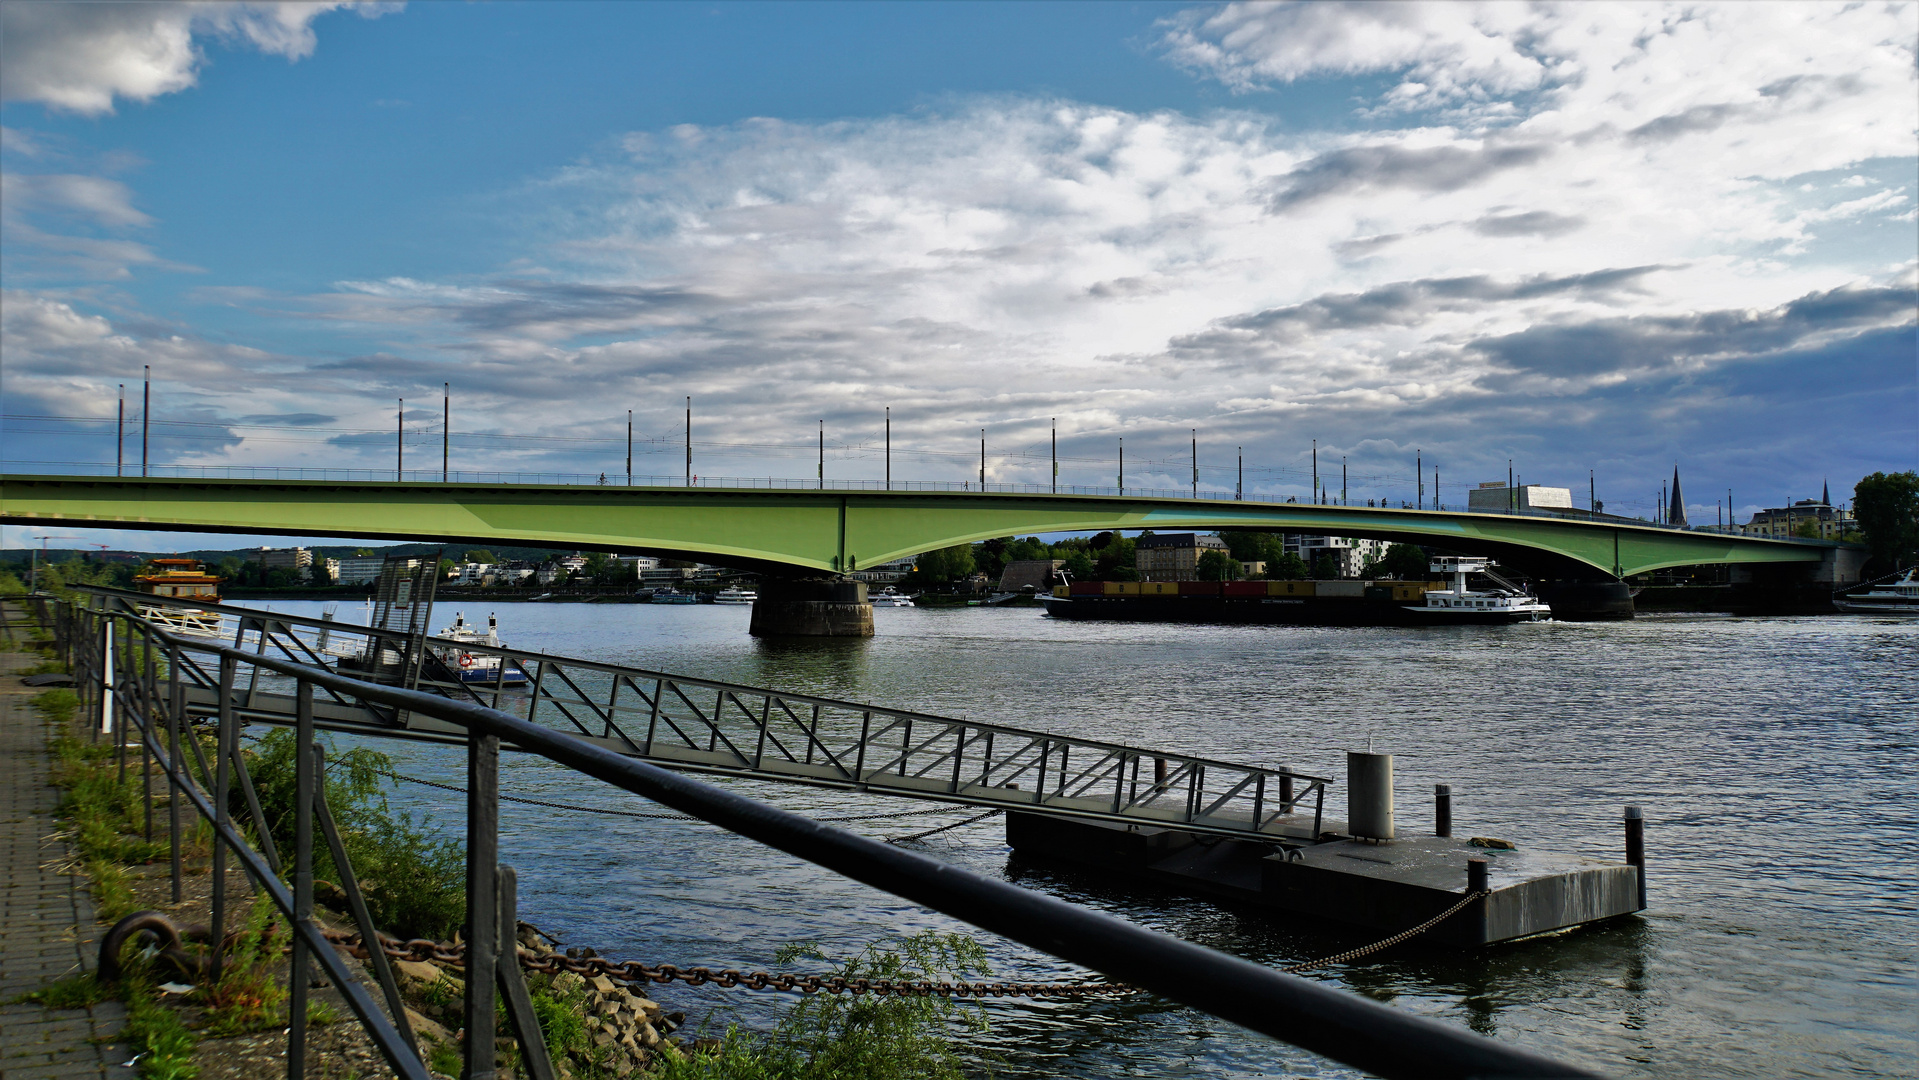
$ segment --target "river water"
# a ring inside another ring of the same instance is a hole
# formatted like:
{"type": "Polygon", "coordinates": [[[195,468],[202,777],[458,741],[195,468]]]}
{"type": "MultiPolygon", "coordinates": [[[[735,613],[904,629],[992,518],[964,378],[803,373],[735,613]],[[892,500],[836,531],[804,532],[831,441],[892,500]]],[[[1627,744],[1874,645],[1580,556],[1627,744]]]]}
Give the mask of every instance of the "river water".
{"type": "MultiPolygon", "coordinates": [[[[1033,609],[879,609],[873,640],[765,643],[748,637],[746,607],[502,604],[502,637],[516,647],[1342,777],[1344,749],[1372,744],[1396,754],[1400,828],[1429,828],[1432,783],[1452,784],[1457,832],[1619,859],[1623,804],[1642,804],[1648,819],[1650,910],[1598,927],[1466,953],[1406,947],[1312,978],[1621,1077],[1913,1076],[1919,1069],[1919,978],[1915,978],[1919,795],[1912,762],[1919,739],[1919,625],[1864,618],[1641,617],[1628,623],[1542,624],[1495,629],[1220,627],[1052,621],[1033,609]]],[[[811,940],[840,956],[893,934],[967,926],[700,823],[632,819],[505,805],[501,857],[520,869],[523,918],[613,958],[771,970],[780,945],[811,940]]],[[[1355,1072],[1178,1006],[1134,1002],[989,1004],[996,1076],[1345,1077],[1355,1072]]],[[[1290,925],[1269,916],[1012,859],[997,818],[914,843],[934,856],[1258,962],[1277,965],[1366,943],[1370,935],[1290,925]]],[[[535,759],[507,758],[500,781],[506,794],[642,812],[653,806],[535,759]]],[[[657,993],[715,1033],[730,1020],[763,1027],[782,1003],[779,995],[681,987],[657,993]]],[[[826,817],[893,808],[852,794],[729,781],[767,802],[826,817]]],[[[1080,977],[1076,968],[995,937],[986,941],[996,976],[1032,980],[1080,977]]],[[[406,774],[462,784],[463,751],[383,741],[406,774]]],[[[457,827],[460,796],[402,784],[393,798],[457,827]]],[[[966,815],[864,823],[871,836],[899,835],[966,815]]],[[[320,605],[276,601],[275,610],[314,615],[320,605]]],[[[1343,816],[1343,784],[1333,785],[1328,816],[1343,816]]]]}

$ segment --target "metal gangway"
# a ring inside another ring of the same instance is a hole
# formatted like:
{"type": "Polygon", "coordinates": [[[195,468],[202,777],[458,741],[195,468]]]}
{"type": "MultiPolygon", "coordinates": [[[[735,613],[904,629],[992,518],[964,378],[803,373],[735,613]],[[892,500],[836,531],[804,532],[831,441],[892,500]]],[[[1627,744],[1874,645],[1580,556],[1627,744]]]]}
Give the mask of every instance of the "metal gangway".
{"type": "MultiPolygon", "coordinates": [[[[224,697],[244,721],[291,726],[297,707],[294,681],[261,666],[241,664],[223,686],[220,665],[196,656],[195,641],[348,674],[463,700],[566,732],[610,751],[681,771],[739,777],[1010,811],[1024,811],[1132,826],[1157,827],[1288,846],[1313,843],[1323,836],[1327,778],[1165,751],[437,637],[410,636],[347,623],[95,587],[82,589],[100,608],[157,624],[178,642],[185,711],[191,717],[217,717],[224,697]],[[405,664],[356,665],[356,658],[422,649],[405,664]],[[413,671],[401,684],[380,671],[413,671]],[[471,681],[470,671],[491,672],[491,681],[471,681]]],[[[378,704],[332,688],[320,688],[311,705],[319,729],[464,745],[466,729],[443,720],[378,704]]]]}

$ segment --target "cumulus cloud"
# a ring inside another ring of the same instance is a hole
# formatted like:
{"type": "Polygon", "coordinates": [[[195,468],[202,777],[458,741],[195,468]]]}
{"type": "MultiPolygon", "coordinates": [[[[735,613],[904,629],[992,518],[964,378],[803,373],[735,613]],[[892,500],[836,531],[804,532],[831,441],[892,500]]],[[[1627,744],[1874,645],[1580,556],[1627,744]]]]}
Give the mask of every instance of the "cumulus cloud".
{"type": "Polygon", "coordinates": [[[197,39],[212,38],[295,60],[311,55],[317,43],[311,25],[320,14],[347,6],[370,18],[397,8],[398,4],[324,0],[317,2],[223,2],[8,3],[0,7],[0,101],[36,101],[57,109],[90,115],[112,112],[116,99],[144,101],[193,86],[206,59],[197,39]]]}

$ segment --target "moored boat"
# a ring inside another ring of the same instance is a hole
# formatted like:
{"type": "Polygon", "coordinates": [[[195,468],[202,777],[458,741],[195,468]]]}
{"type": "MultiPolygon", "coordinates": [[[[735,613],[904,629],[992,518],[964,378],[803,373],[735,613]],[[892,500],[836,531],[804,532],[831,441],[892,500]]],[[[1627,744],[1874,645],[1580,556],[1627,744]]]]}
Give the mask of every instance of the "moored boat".
{"type": "Polygon", "coordinates": [[[1889,584],[1870,588],[1862,593],[1834,595],[1833,603],[1840,611],[1849,613],[1912,616],[1919,616],[1919,566],[1907,569],[1899,579],[1889,584]]]}
{"type": "Polygon", "coordinates": [[[870,595],[869,600],[874,607],[915,607],[914,598],[898,592],[895,587],[889,585],[879,593],[870,595]]]}
{"type": "MultiPolygon", "coordinates": [[[[197,603],[218,604],[221,599],[218,589],[221,579],[207,572],[199,560],[187,558],[155,558],[147,564],[147,572],[133,577],[137,591],[158,597],[166,597],[197,603]]],[[[221,617],[219,613],[168,604],[156,604],[140,606],[139,615],[165,632],[203,637],[219,637],[221,633],[221,617]]]]}
{"type": "Polygon", "coordinates": [[[692,593],[684,592],[670,586],[665,586],[654,591],[649,599],[651,604],[672,604],[687,605],[699,603],[699,597],[692,593]]]}
{"type": "Polygon", "coordinates": [[[715,594],[713,603],[723,605],[750,605],[758,599],[757,591],[750,589],[745,589],[735,586],[730,586],[715,594]]]}
{"type": "MultiPolygon", "coordinates": [[[[441,662],[453,677],[464,683],[509,686],[526,685],[527,674],[520,665],[507,658],[462,647],[431,649],[433,656],[441,662]]],[[[434,637],[461,646],[475,646],[481,649],[497,649],[505,647],[497,633],[497,618],[490,614],[484,634],[465,623],[463,613],[457,613],[454,624],[439,631],[434,637]]]]}

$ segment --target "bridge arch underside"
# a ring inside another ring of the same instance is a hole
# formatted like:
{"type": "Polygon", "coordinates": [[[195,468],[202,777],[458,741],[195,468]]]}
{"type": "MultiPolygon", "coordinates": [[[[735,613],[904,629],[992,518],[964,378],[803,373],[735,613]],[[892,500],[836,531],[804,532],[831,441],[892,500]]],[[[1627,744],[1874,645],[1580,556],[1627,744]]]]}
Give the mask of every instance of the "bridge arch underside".
{"type": "Polygon", "coordinates": [[[1833,544],[1731,536],[1576,520],[1433,511],[1228,501],[1030,494],[369,483],[22,476],[0,478],[0,520],[25,524],[487,544],[506,543],[662,555],[787,575],[845,572],[956,544],[1009,535],[1116,530],[1176,531],[1242,529],[1400,541],[1490,557],[1539,577],[1623,577],[1671,566],[1715,564],[1819,563],[1833,544]]]}

